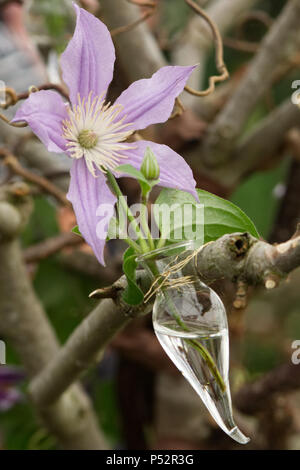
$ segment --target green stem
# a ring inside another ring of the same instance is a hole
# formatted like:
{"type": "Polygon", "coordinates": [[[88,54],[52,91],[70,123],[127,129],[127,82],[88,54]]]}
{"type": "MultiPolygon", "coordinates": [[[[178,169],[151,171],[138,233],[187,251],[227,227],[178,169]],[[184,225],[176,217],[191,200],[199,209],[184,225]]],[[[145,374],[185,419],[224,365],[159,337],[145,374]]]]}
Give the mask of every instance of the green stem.
{"type": "Polygon", "coordinates": [[[149,247],[143,237],[141,230],[136,221],[127,204],[119,186],[115,178],[112,173],[108,169],[106,172],[107,178],[113,190],[124,210],[128,219],[132,226],[136,234],[142,250],[145,253],[149,251],[149,247]]]}
{"type": "Polygon", "coordinates": [[[160,238],[158,241],[157,245],[157,249],[161,248],[165,245],[166,241],[166,239],[160,238]]]}
{"type": "Polygon", "coordinates": [[[154,242],[152,238],[147,219],[147,203],[148,199],[147,195],[142,195],[141,204],[141,214],[140,212],[141,218],[141,222],[144,233],[147,235],[149,245],[151,250],[154,250],[155,248],[154,242]]]}
{"type": "Polygon", "coordinates": [[[136,252],[141,253],[141,249],[139,245],[133,240],[127,237],[128,238],[124,238],[124,241],[136,251],[136,252]]]}
{"type": "MultiPolygon", "coordinates": [[[[120,226],[120,220],[117,220],[116,223],[118,227],[119,231],[119,236],[118,238],[123,240],[130,246],[138,253],[141,253],[141,249],[139,245],[133,240],[132,240],[126,236],[126,233],[123,234],[125,236],[122,236],[122,228],[120,226]],[[120,232],[121,229],[121,234],[120,232]]],[[[117,234],[116,235],[117,237],[117,234]]]]}

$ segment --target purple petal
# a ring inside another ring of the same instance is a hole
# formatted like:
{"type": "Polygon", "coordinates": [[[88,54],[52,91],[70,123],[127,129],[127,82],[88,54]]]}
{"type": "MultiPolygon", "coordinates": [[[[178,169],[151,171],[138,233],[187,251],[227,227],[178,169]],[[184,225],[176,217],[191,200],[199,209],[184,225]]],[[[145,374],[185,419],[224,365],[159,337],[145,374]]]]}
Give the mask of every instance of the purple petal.
{"type": "Polygon", "coordinates": [[[0,369],[0,387],[4,385],[11,385],[18,382],[23,380],[25,377],[25,373],[23,369],[18,367],[6,366],[1,366],[0,369]]]}
{"type": "Polygon", "coordinates": [[[105,266],[104,257],[104,249],[109,222],[114,212],[114,205],[116,201],[116,197],[111,191],[106,183],[106,179],[104,174],[99,171],[96,178],[92,176],[87,167],[84,158],[74,161],[71,170],[71,177],[69,190],[67,197],[72,203],[77,220],[78,226],[81,233],[86,241],[92,248],[99,262],[105,266]]]}
{"type": "Polygon", "coordinates": [[[2,390],[0,388],[0,410],[1,412],[6,411],[13,407],[16,403],[20,402],[23,398],[23,396],[21,392],[15,389],[11,388],[9,388],[2,390]]]}
{"type": "Polygon", "coordinates": [[[182,91],[189,77],[196,66],[168,66],[160,68],[150,79],[145,79],[139,80],[130,85],[120,96],[115,102],[121,104],[125,107],[117,118],[126,116],[124,122],[133,124],[134,129],[142,129],[152,124],[164,122],[169,118],[174,106],[175,99],[182,91]]]}
{"type": "MultiPolygon", "coordinates": [[[[147,147],[151,148],[158,162],[160,169],[159,183],[157,184],[160,186],[177,189],[191,193],[196,199],[198,202],[198,196],[195,189],[196,185],[191,168],[183,158],[169,147],[165,145],[159,144],[153,142],[141,140],[134,143],[135,148],[125,151],[124,156],[126,154],[128,158],[124,162],[133,165],[136,169],[140,169],[144,154],[147,147]]],[[[123,174],[117,173],[116,176],[124,176],[123,174]]]]}
{"type": "Polygon", "coordinates": [[[106,26],[94,16],[83,9],[74,4],[77,16],[76,28],[73,37],[61,57],[61,65],[63,73],[63,80],[69,86],[70,98],[73,104],[77,102],[77,94],[79,93],[81,98],[87,97],[91,91],[96,95],[99,95],[107,89],[112,79],[115,59],[115,51],[110,34],[106,26]]]}
{"type": "Polygon", "coordinates": [[[66,106],[59,94],[53,91],[42,91],[31,93],[27,100],[25,101],[17,111],[15,116],[12,122],[22,121],[26,121],[33,131],[41,140],[50,152],[54,152],[61,153],[65,151],[65,140],[62,136],[62,121],[68,117],[66,106]]]}

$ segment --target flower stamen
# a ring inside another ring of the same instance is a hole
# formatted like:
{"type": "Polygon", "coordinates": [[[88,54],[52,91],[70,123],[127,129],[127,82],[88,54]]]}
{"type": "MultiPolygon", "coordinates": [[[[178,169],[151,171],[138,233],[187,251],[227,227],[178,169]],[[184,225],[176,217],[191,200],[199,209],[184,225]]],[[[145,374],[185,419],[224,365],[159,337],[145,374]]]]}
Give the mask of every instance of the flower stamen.
{"type": "Polygon", "coordinates": [[[105,171],[105,169],[114,170],[120,163],[120,159],[128,158],[124,151],[134,148],[134,144],[125,142],[134,131],[133,129],[129,130],[131,123],[124,123],[126,115],[118,119],[124,107],[120,104],[115,104],[105,103],[105,93],[94,97],[91,91],[87,99],[83,98],[78,94],[77,104],[68,110],[69,118],[63,121],[63,136],[67,141],[66,145],[68,154],[73,158],[78,159],[84,157],[88,168],[92,175],[96,176],[95,170],[105,171]]]}

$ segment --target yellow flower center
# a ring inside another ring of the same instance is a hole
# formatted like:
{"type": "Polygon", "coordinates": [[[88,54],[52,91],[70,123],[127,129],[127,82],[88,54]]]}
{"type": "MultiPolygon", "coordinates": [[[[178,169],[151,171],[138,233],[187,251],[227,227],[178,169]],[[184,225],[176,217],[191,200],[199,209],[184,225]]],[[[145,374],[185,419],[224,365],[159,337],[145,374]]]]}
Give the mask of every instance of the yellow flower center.
{"type": "Polygon", "coordinates": [[[96,133],[91,130],[85,129],[79,133],[78,138],[78,142],[82,147],[86,149],[90,149],[94,148],[97,144],[99,138],[96,133]]]}

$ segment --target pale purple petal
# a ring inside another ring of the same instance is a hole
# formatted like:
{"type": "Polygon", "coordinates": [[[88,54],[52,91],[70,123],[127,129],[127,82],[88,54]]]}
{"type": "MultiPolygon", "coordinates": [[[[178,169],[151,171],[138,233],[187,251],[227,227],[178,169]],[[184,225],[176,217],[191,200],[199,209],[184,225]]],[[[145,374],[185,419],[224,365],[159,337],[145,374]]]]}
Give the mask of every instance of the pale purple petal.
{"type": "Polygon", "coordinates": [[[160,68],[150,79],[142,79],[135,82],[128,87],[120,96],[116,101],[124,107],[118,118],[125,116],[124,122],[133,124],[133,129],[142,129],[152,124],[164,122],[169,118],[174,106],[175,99],[182,91],[189,77],[196,66],[168,66],[160,68]]]}
{"type": "MultiPolygon", "coordinates": [[[[141,140],[134,143],[135,147],[122,153],[126,154],[127,158],[124,163],[133,165],[136,169],[140,169],[143,158],[147,147],[150,147],[154,154],[158,162],[160,169],[159,183],[157,184],[160,186],[182,190],[190,193],[198,200],[197,193],[195,189],[196,185],[191,168],[183,158],[169,147],[165,145],[159,144],[153,142],[141,140]]],[[[124,174],[116,173],[116,177],[124,176],[124,174]]]]}
{"type": "Polygon", "coordinates": [[[77,220],[78,227],[85,240],[92,248],[96,257],[101,264],[105,266],[104,257],[104,249],[109,222],[113,214],[116,197],[111,191],[106,183],[106,177],[100,171],[95,179],[87,168],[84,158],[74,161],[71,170],[71,177],[69,190],[67,197],[72,203],[77,220]]]}
{"type": "Polygon", "coordinates": [[[13,388],[6,388],[2,390],[0,388],[0,412],[2,412],[6,411],[10,409],[17,403],[21,401],[22,401],[23,397],[22,393],[18,390],[13,388]]]}
{"type": "Polygon", "coordinates": [[[24,370],[20,367],[8,366],[2,366],[4,367],[0,367],[0,388],[3,386],[13,385],[13,384],[18,382],[24,379],[25,378],[25,374],[24,370]]]}
{"type": "Polygon", "coordinates": [[[115,52],[113,43],[109,32],[106,26],[94,16],[83,9],[74,4],[77,16],[76,28],[73,36],[61,57],[61,64],[64,82],[69,86],[70,98],[73,104],[77,102],[77,94],[79,93],[82,98],[87,97],[91,91],[96,95],[99,95],[107,89],[112,79],[115,59],[115,52]]]}
{"type": "Polygon", "coordinates": [[[54,152],[61,153],[65,151],[65,140],[62,136],[62,121],[68,117],[66,106],[59,94],[53,91],[41,91],[31,93],[30,95],[17,111],[15,116],[12,122],[22,121],[26,121],[33,131],[41,140],[50,152],[54,152]]]}

